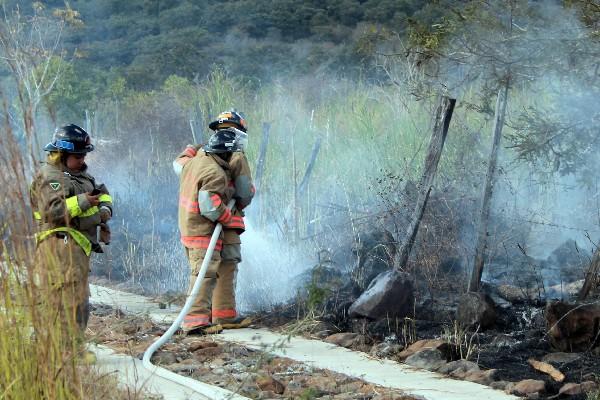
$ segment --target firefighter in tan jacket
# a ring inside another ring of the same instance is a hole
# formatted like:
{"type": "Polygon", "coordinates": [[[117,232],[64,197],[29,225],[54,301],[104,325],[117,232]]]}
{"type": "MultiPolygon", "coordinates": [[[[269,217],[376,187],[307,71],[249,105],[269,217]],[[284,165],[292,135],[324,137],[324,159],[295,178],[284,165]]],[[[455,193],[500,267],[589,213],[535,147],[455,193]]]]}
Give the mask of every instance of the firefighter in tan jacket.
{"type": "MultiPolygon", "coordinates": [[[[191,274],[188,295],[194,285],[208,247],[209,242],[217,223],[227,226],[232,220],[232,213],[226,206],[233,193],[233,189],[230,185],[231,180],[229,162],[233,153],[242,149],[239,145],[240,137],[232,130],[222,130],[211,137],[207,145],[197,155],[194,148],[189,147],[175,160],[174,165],[180,174],[179,215],[179,225],[181,237],[191,268],[191,274]]],[[[221,327],[212,322],[212,313],[214,293],[218,278],[223,242],[222,236],[217,242],[198,296],[189,312],[185,317],[182,326],[183,331],[214,332],[219,331],[221,327]]]]}
{"type": "MultiPolygon", "coordinates": [[[[220,324],[225,328],[241,328],[251,324],[250,318],[245,318],[239,315],[236,309],[235,288],[238,265],[242,260],[241,253],[241,240],[240,235],[245,231],[244,216],[243,210],[250,204],[255,193],[255,189],[252,183],[251,172],[243,147],[242,151],[234,153],[230,161],[231,183],[234,189],[235,204],[231,222],[223,226],[223,248],[221,252],[221,260],[219,268],[219,276],[213,297],[212,316],[212,322],[220,324]]],[[[215,121],[209,123],[209,128],[217,132],[223,129],[231,129],[238,132],[238,136],[245,136],[247,129],[247,123],[241,114],[234,110],[219,113],[215,121]]],[[[245,148],[245,141],[241,145],[245,148]]]]}
{"type": "Polygon", "coordinates": [[[102,252],[97,236],[98,228],[101,227],[101,240],[108,244],[108,221],[112,216],[112,199],[105,185],[96,183],[94,177],[89,174],[85,162],[85,155],[94,149],[89,136],[82,128],[72,124],[57,129],[51,142],[43,149],[48,152],[47,161],[36,174],[30,188],[30,198],[34,218],[38,224],[36,259],[38,289],[44,291],[42,298],[44,302],[43,314],[51,321],[65,324],[69,332],[82,334],[87,324],[89,313],[88,303],[89,297],[88,276],[91,252],[102,252]]]}

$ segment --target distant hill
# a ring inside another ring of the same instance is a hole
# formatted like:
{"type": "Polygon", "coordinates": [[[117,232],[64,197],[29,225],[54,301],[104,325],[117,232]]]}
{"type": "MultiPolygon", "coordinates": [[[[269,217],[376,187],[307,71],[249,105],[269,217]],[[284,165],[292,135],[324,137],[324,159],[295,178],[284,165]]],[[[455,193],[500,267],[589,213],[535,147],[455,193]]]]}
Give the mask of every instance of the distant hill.
{"type": "MultiPolygon", "coordinates": [[[[328,72],[346,76],[368,76],[373,73],[372,56],[375,44],[385,32],[404,33],[411,22],[430,26],[446,12],[449,1],[393,0],[232,0],[228,1],[200,0],[75,0],[68,3],[81,14],[85,27],[66,31],[65,41],[68,48],[78,50],[77,68],[91,74],[111,71],[126,78],[129,86],[136,89],[151,89],[161,84],[168,75],[175,74],[189,78],[206,75],[214,66],[221,66],[231,73],[247,79],[264,81],[277,77],[328,72]]],[[[64,7],[63,0],[44,1],[47,8],[64,7]]]]}

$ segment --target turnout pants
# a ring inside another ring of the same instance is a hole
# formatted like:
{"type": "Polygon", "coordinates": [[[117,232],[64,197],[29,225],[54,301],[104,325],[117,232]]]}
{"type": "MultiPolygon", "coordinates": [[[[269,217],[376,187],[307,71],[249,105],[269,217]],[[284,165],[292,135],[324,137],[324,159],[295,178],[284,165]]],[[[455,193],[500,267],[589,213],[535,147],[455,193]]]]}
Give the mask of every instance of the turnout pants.
{"type": "Polygon", "coordinates": [[[40,326],[34,327],[41,336],[45,332],[52,335],[52,328],[59,326],[63,330],[67,331],[66,337],[82,340],[89,318],[89,294],[88,277],[90,265],[90,257],[86,255],[82,248],[66,233],[60,236],[53,235],[43,240],[38,244],[35,257],[36,265],[36,286],[38,290],[38,298],[40,326]]]}
{"type": "MultiPolygon", "coordinates": [[[[227,231],[221,252],[215,251],[210,262],[199,293],[189,312],[185,317],[181,329],[187,331],[212,324],[232,322],[237,318],[235,299],[235,287],[237,271],[237,265],[241,260],[239,235],[237,239],[238,243],[227,242],[227,231]]],[[[186,253],[191,269],[190,281],[187,294],[190,294],[196,280],[206,253],[206,249],[194,249],[186,248],[186,253]]]]}

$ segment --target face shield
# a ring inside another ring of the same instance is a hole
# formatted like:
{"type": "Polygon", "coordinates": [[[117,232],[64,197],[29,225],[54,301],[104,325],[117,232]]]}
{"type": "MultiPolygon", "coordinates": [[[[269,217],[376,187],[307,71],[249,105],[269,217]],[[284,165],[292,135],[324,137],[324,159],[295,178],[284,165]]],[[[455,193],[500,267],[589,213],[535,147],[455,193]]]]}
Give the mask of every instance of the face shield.
{"type": "Polygon", "coordinates": [[[235,151],[245,151],[248,141],[248,135],[244,132],[236,128],[229,128],[231,129],[235,132],[236,136],[235,138],[235,142],[237,150],[235,151]]]}

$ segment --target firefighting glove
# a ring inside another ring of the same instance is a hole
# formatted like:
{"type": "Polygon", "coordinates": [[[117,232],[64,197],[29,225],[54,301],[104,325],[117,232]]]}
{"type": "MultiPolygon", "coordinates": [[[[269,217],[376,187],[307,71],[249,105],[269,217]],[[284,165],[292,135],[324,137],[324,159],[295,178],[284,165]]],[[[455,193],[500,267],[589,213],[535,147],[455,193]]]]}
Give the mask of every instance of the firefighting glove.
{"type": "Polygon", "coordinates": [[[112,212],[110,208],[106,206],[101,206],[99,211],[100,215],[101,222],[104,223],[110,220],[112,216],[112,212]]]}
{"type": "Polygon", "coordinates": [[[100,241],[105,244],[109,246],[111,239],[111,232],[109,226],[105,223],[101,223],[100,226],[100,241]]]}

